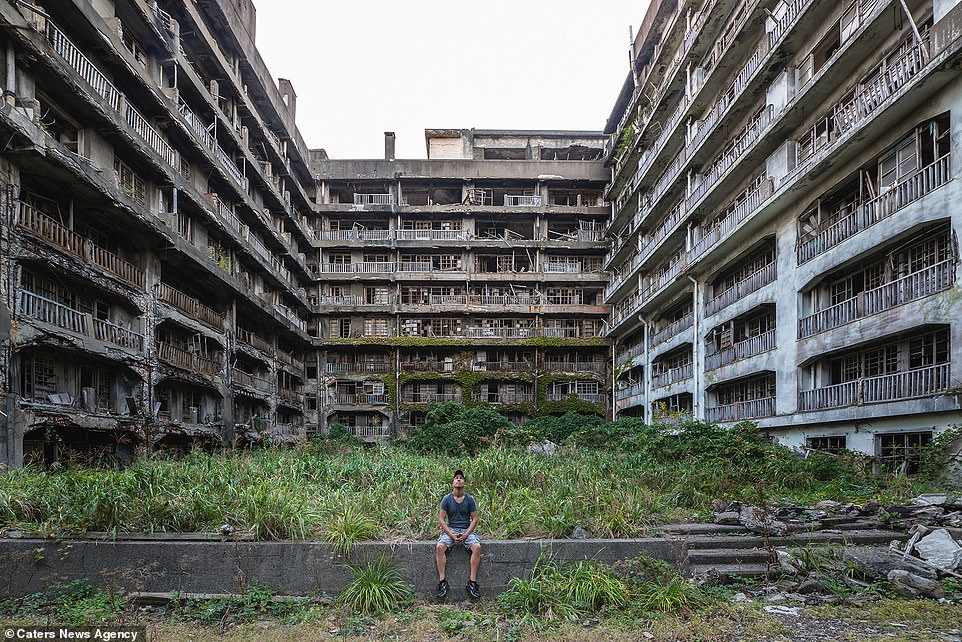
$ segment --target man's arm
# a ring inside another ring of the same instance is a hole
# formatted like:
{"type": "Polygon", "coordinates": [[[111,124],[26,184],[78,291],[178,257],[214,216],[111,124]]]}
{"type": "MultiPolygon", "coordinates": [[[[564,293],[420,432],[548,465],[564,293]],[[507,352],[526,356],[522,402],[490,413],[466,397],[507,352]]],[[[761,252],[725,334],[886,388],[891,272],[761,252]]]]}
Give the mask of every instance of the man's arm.
{"type": "Polygon", "coordinates": [[[447,521],[447,511],[442,508],[439,512],[439,522],[442,532],[446,533],[450,537],[455,541],[455,536],[452,532],[448,526],[447,521]]]}
{"type": "Polygon", "coordinates": [[[477,525],[478,521],[478,514],[476,510],[470,513],[471,520],[469,526],[463,535],[462,539],[466,539],[475,529],[477,525]]]}

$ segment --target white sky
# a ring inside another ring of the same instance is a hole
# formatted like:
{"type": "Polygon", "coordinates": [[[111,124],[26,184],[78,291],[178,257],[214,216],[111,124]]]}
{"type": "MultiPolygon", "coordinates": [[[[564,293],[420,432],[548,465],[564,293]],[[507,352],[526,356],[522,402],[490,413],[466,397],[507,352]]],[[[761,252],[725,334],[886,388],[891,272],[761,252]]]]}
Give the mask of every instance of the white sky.
{"type": "Polygon", "coordinates": [[[629,25],[638,26],[647,7],[647,0],[491,0],[468,2],[452,0],[254,0],[257,12],[256,43],[273,76],[290,78],[297,94],[297,123],[309,148],[325,148],[332,158],[383,158],[383,131],[397,132],[397,158],[425,158],[424,128],[602,130],[628,71],[629,25]]]}

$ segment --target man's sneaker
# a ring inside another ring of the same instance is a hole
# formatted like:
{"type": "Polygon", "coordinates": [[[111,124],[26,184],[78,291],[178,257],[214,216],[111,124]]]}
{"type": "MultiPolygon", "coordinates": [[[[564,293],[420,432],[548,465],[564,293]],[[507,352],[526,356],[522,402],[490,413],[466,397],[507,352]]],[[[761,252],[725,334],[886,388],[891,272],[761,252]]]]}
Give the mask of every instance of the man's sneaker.
{"type": "Polygon", "coordinates": [[[480,599],[481,596],[478,584],[476,581],[468,581],[466,588],[468,593],[472,599],[480,599]]]}
{"type": "Polygon", "coordinates": [[[446,580],[442,580],[438,582],[437,597],[439,600],[445,598],[449,590],[449,585],[446,580]]]}

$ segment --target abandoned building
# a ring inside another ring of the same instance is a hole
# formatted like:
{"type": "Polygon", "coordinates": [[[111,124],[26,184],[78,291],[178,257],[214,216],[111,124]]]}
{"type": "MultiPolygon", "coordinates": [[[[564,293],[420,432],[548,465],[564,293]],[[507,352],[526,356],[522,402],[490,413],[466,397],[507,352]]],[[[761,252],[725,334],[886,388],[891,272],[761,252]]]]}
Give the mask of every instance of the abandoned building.
{"type": "Polygon", "coordinates": [[[763,431],[794,447],[835,451],[847,447],[897,462],[948,425],[961,422],[962,301],[958,284],[958,231],[962,225],[957,163],[951,160],[956,141],[961,140],[962,80],[959,73],[962,8],[952,1],[711,0],[692,3],[654,0],[632,48],[632,69],[608,123],[612,246],[605,263],[612,276],[604,295],[612,308],[610,332],[616,371],[614,398],[616,416],[644,416],[681,411],[724,424],[750,419],[763,431]]]}
{"type": "Polygon", "coordinates": [[[748,419],[782,442],[801,448],[861,450],[896,463],[950,424],[961,423],[962,375],[962,299],[957,282],[959,211],[951,153],[960,138],[962,11],[953,1],[704,0],[652,2],[631,48],[631,69],[604,131],[426,130],[426,160],[396,159],[394,134],[386,133],[382,159],[340,160],[306,146],[295,124],[297,95],[287,79],[275,83],[255,47],[255,12],[250,0],[0,0],[2,83],[0,170],[0,377],[0,460],[8,466],[104,452],[124,456],[143,446],[177,449],[292,442],[341,424],[366,441],[396,438],[424,422],[429,403],[490,403],[513,421],[573,410],[613,417],[685,414],[726,424],[748,419]]]}
{"type": "Polygon", "coordinates": [[[395,160],[393,133],[386,133],[384,160],[331,160],[318,153],[311,158],[316,184],[314,235],[320,251],[312,269],[318,276],[307,297],[315,306],[320,367],[318,392],[319,426],[343,424],[365,438],[389,437],[424,422],[428,404],[441,401],[490,403],[517,423],[540,414],[575,410],[606,414],[610,352],[600,339],[608,312],[602,301],[606,278],[602,270],[605,228],[610,210],[602,201],[607,174],[601,162],[605,140],[601,133],[464,130],[427,130],[427,160],[395,160]]]}

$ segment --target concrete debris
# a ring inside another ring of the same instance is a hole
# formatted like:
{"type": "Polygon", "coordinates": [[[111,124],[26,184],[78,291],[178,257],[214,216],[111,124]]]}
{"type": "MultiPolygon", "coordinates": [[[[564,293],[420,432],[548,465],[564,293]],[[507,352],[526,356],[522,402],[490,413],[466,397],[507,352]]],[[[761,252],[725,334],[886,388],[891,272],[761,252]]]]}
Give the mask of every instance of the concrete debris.
{"type": "Polygon", "coordinates": [[[787,551],[779,549],[776,552],[778,559],[778,563],[783,572],[790,575],[796,575],[800,573],[802,569],[802,563],[787,551]]]}
{"type": "Polygon", "coordinates": [[[720,512],[715,515],[714,523],[721,525],[738,525],[741,523],[740,518],[740,512],[727,511],[725,512],[720,512]]]}
{"type": "Polygon", "coordinates": [[[929,564],[943,571],[954,571],[962,567],[962,547],[955,541],[947,530],[943,528],[924,534],[907,553],[915,552],[918,556],[929,564]]]}
{"type": "Polygon", "coordinates": [[[550,457],[555,455],[558,447],[554,442],[548,440],[539,444],[531,444],[529,447],[529,452],[536,454],[541,454],[550,457]]]}
{"type": "Polygon", "coordinates": [[[801,607],[791,607],[779,605],[771,605],[763,607],[765,612],[777,615],[795,616],[799,616],[801,607]]]}
{"type": "Polygon", "coordinates": [[[838,512],[844,507],[840,502],[829,500],[824,500],[817,503],[813,506],[814,509],[822,511],[825,511],[829,513],[834,512],[838,512]]]}
{"type": "Polygon", "coordinates": [[[888,573],[887,578],[899,594],[906,598],[913,599],[919,597],[925,597],[933,599],[942,599],[945,595],[943,589],[940,583],[931,579],[925,578],[905,570],[895,569],[888,573]]]}
{"type": "Polygon", "coordinates": [[[937,572],[920,561],[910,557],[905,557],[886,548],[868,547],[848,547],[844,552],[844,560],[850,564],[857,575],[869,581],[884,580],[892,570],[904,570],[924,578],[933,580],[937,579],[937,572]]]}
{"type": "Polygon", "coordinates": [[[571,535],[571,539],[578,539],[585,540],[593,538],[591,534],[585,527],[579,525],[574,528],[571,535]]]}
{"type": "Polygon", "coordinates": [[[763,508],[752,506],[745,506],[740,510],[739,520],[744,527],[752,531],[773,536],[784,536],[788,531],[787,525],[783,522],[775,519],[771,512],[763,508]]]}

